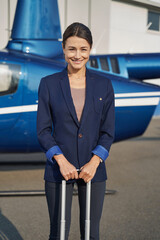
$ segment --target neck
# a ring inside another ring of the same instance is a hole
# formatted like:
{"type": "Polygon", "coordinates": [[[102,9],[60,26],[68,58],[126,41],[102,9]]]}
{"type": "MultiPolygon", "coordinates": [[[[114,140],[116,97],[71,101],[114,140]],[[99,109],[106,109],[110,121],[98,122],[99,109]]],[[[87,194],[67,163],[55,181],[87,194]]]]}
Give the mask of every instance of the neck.
{"type": "Polygon", "coordinates": [[[78,69],[74,69],[69,66],[68,67],[68,75],[70,75],[71,76],[79,79],[85,76],[86,72],[86,67],[85,66],[81,69],[76,70],[78,69]]]}

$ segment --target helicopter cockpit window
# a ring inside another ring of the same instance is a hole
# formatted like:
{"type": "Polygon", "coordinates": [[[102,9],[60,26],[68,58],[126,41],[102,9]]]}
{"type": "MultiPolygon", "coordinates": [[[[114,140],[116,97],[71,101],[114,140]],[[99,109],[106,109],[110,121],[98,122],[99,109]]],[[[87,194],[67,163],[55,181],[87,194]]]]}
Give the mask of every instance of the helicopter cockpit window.
{"type": "Polygon", "coordinates": [[[112,68],[113,73],[121,74],[120,73],[120,71],[118,61],[116,57],[111,57],[110,60],[112,68]]]}
{"type": "Polygon", "coordinates": [[[16,91],[18,87],[19,78],[20,74],[20,67],[19,65],[11,64],[0,64],[0,95],[5,95],[16,92],[16,91]]]}
{"type": "Polygon", "coordinates": [[[109,67],[108,63],[107,58],[102,57],[104,58],[102,58],[101,56],[100,61],[100,62],[102,70],[107,71],[109,71],[109,67]]]}
{"type": "Polygon", "coordinates": [[[96,58],[93,58],[89,60],[89,63],[90,67],[94,68],[98,68],[98,63],[96,58]]]}

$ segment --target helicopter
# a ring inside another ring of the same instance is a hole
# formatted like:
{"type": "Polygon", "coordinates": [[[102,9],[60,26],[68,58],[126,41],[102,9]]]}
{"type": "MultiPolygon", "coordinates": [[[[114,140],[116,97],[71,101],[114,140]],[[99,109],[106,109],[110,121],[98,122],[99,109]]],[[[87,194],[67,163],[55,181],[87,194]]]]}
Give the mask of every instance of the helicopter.
{"type": "MultiPolygon", "coordinates": [[[[1,132],[0,137],[0,152],[6,153],[17,152],[40,152],[41,150],[37,137],[36,128],[36,123],[38,100],[38,88],[41,78],[47,75],[62,71],[66,66],[62,50],[61,39],[61,30],[57,0],[48,1],[38,0],[18,0],[12,31],[11,38],[5,48],[0,51],[0,128],[1,132]]],[[[149,53],[147,54],[127,54],[91,55],[86,67],[91,71],[110,79],[112,83],[115,95],[115,114],[116,118],[115,127],[115,142],[139,136],[143,134],[151,120],[156,108],[159,103],[160,93],[160,87],[155,85],[143,82],[143,79],[154,78],[158,78],[160,74],[160,53],[149,53]]]]}

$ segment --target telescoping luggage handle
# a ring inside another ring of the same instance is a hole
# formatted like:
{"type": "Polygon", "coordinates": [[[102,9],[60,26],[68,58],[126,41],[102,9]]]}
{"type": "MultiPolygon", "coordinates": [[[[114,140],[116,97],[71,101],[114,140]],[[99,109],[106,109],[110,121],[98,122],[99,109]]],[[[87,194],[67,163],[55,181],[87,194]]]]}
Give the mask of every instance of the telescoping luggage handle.
{"type": "Polygon", "coordinates": [[[90,238],[90,210],[91,194],[91,182],[90,180],[87,184],[86,193],[86,212],[85,227],[85,240],[89,240],[90,238]]]}
{"type": "MultiPolygon", "coordinates": [[[[62,187],[61,204],[61,219],[60,236],[60,240],[65,240],[65,221],[66,223],[65,216],[66,200],[66,180],[63,179],[62,182],[62,187]]],[[[85,228],[85,240],[89,240],[90,236],[90,208],[91,192],[91,181],[87,183],[86,192],[86,211],[85,228]]]]}
{"type": "Polygon", "coordinates": [[[65,240],[65,221],[66,223],[65,218],[65,213],[66,197],[66,180],[62,180],[62,188],[61,203],[61,217],[60,232],[60,240],[65,240]]]}

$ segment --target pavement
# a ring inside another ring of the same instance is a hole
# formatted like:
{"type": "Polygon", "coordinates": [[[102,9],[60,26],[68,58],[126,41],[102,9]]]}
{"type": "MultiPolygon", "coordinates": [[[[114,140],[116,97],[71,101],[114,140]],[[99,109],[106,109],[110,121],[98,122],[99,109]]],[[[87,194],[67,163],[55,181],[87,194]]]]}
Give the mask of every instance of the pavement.
{"type": "MultiPolygon", "coordinates": [[[[143,136],[113,144],[110,152],[110,156],[107,160],[107,170],[108,174],[107,189],[112,190],[116,190],[116,194],[108,194],[105,196],[103,212],[101,221],[100,236],[100,240],[160,240],[160,118],[153,118],[147,130],[143,136]]],[[[49,220],[47,206],[44,194],[37,196],[11,196],[5,197],[0,196],[0,240],[47,240],[49,231],[49,220]]],[[[0,154],[0,191],[31,190],[44,190],[44,183],[43,178],[45,163],[45,158],[44,154],[38,153],[33,154],[0,154]]],[[[78,208],[78,201],[77,196],[73,196],[72,215],[72,219],[69,240],[76,240],[80,239],[79,235],[78,208]]]]}

